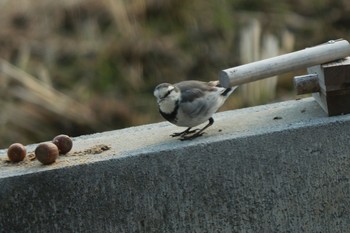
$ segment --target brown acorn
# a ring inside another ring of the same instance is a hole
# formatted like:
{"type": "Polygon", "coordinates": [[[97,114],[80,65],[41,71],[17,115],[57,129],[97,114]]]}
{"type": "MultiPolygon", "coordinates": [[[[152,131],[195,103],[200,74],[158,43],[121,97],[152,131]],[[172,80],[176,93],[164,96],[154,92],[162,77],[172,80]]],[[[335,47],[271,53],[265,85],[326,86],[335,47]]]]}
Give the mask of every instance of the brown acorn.
{"type": "Polygon", "coordinates": [[[26,155],[26,149],[22,144],[18,143],[15,143],[11,145],[10,146],[8,149],[7,154],[10,161],[14,162],[18,162],[22,161],[25,157],[26,155]]]}
{"type": "Polygon", "coordinates": [[[60,154],[65,154],[69,152],[72,148],[73,144],[72,140],[69,136],[65,135],[62,134],[55,137],[52,142],[57,146],[60,154]]]}
{"type": "Polygon", "coordinates": [[[35,150],[35,154],[38,161],[45,165],[51,164],[55,162],[59,154],[59,151],[56,145],[50,142],[46,142],[38,145],[35,150]]]}

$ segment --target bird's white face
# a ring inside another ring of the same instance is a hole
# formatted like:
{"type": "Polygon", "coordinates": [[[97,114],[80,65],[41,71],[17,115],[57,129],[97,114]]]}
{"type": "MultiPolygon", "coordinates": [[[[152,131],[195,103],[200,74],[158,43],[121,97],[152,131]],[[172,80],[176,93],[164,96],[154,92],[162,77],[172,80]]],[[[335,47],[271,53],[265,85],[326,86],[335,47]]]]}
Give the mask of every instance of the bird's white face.
{"type": "Polygon", "coordinates": [[[157,99],[157,101],[159,104],[164,101],[166,100],[170,100],[175,101],[179,98],[180,94],[179,90],[172,85],[170,84],[165,83],[157,86],[154,91],[154,95],[157,99]]]}
{"type": "Polygon", "coordinates": [[[179,89],[172,85],[167,83],[164,83],[157,86],[154,91],[154,95],[157,99],[157,102],[159,107],[161,111],[165,113],[169,113],[173,112],[179,99],[180,99],[180,94],[181,94],[179,89]]]}

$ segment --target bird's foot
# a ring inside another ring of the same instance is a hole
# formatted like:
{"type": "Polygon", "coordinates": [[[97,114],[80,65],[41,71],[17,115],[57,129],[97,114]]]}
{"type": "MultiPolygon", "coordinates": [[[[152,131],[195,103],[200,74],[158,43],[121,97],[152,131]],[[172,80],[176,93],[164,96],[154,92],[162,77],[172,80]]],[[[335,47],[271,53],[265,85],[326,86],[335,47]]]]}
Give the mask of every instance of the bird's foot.
{"type": "MultiPolygon", "coordinates": [[[[193,130],[195,132],[192,134],[190,136],[188,132],[180,137],[181,142],[182,141],[187,140],[191,140],[198,137],[202,136],[204,134],[204,130],[212,125],[214,122],[213,118],[211,117],[208,124],[202,128],[201,129],[193,130]]],[[[190,131],[191,128],[189,128],[185,131],[183,132],[190,131]]]]}
{"type": "Polygon", "coordinates": [[[198,129],[191,130],[187,129],[184,131],[180,132],[171,134],[170,136],[175,137],[184,137],[185,135],[192,134],[200,130],[198,129]]]}
{"type": "Polygon", "coordinates": [[[187,135],[189,134],[181,136],[180,139],[181,141],[190,140],[194,139],[203,135],[205,133],[200,131],[191,135],[187,135]]]}

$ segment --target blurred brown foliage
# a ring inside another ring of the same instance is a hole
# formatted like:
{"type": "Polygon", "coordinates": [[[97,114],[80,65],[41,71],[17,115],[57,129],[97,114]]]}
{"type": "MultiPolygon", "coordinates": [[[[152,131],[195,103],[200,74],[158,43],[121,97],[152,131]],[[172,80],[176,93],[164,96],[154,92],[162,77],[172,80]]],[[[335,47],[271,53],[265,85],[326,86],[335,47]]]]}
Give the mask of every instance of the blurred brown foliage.
{"type": "MultiPolygon", "coordinates": [[[[239,49],[240,44],[239,33],[250,19],[258,20],[262,33],[272,33],[280,42],[283,32],[287,31],[295,37],[295,50],[300,49],[333,39],[349,37],[350,15],[350,2],[346,0],[300,1],[244,0],[165,0],[161,1],[151,0],[65,0],[57,1],[35,0],[18,0],[14,1],[0,0],[0,43],[0,147],[5,147],[14,142],[29,143],[49,140],[58,134],[63,133],[74,136],[157,121],[161,120],[158,114],[152,93],[155,85],[162,82],[175,82],[187,79],[215,80],[219,70],[241,64],[239,49]]],[[[279,81],[275,91],[279,99],[289,98],[291,89],[289,82],[279,81]]],[[[237,95],[225,108],[230,109],[247,105],[237,95]]],[[[261,99],[260,104],[267,100],[261,99]]]]}

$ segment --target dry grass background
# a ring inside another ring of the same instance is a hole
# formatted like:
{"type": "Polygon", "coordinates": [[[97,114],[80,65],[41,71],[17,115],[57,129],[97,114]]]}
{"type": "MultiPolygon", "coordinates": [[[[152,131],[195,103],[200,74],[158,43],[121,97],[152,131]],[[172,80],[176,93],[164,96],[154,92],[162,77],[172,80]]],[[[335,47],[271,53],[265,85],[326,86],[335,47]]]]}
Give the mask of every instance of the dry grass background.
{"type": "MultiPolygon", "coordinates": [[[[63,133],[74,136],[146,123],[161,121],[152,94],[154,86],[161,82],[175,82],[187,79],[212,80],[217,78],[218,70],[307,47],[341,37],[349,39],[350,17],[350,2],[346,0],[299,1],[216,0],[201,1],[197,0],[129,0],[63,0],[59,1],[37,0],[0,0],[0,147],[5,147],[14,142],[20,142],[24,144],[49,140],[58,134],[63,133]]],[[[304,71],[297,71],[293,74],[286,74],[281,77],[247,85],[229,100],[223,109],[230,109],[294,98],[291,85],[291,77],[304,71]]]]}

